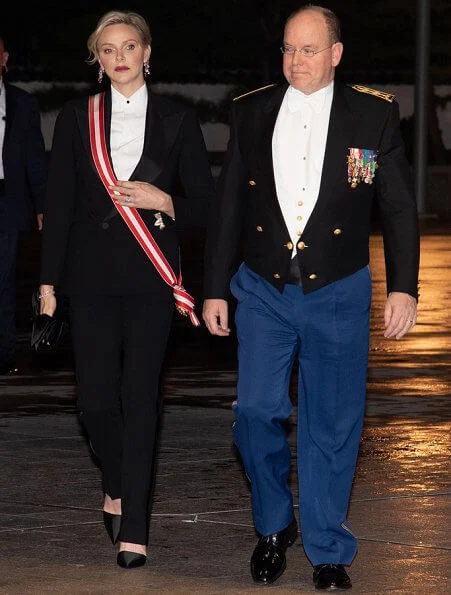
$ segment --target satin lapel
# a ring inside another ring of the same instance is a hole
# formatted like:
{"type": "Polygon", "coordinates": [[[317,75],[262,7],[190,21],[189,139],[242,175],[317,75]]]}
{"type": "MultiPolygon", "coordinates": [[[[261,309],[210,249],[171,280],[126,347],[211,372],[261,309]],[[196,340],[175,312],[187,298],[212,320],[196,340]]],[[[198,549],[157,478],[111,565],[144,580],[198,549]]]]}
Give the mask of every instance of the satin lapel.
{"type": "Polygon", "coordinates": [[[142,155],[139,161],[130,177],[131,180],[136,180],[143,179],[149,182],[153,182],[162,171],[166,156],[166,152],[164,119],[160,114],[153,104],[150,90],[148,90],[148,100],[146,118],[144,143],[142,155]]]}
{"type": "Polygon", "coordinates": [[[111,136],[111,124],[112,104],[111,89],[105,93],[104,104],[104,119],[105,137],[107,150],[110,162],[113,168],[111,156],[110,138],[111,136]]]}
{"type": "Polygon", "coordinates": [[[154,98],[152,93],[148,87],[149,97],[147,111],[144,147],[142,156],[130,179],[143,180],[153,183],[163,170],[167,162],[171,157],[171,152],[175,142],[185,115],[184,111],[175,111],[171,108],[168,114],[165,109],[166,106],[164,98],[154,98]]]}
{"type": "Polygon", "coordinates": [[[282,84],[276,88],[263,109],[263,117],[258,123],[258,128],[256,136],[255,155],[257,155],[257,161],[259,170],[268,190],[269,204],[278,220],[279,224],[285,226],[285,223],[278,199],[276,190],[272,150],[272,140],[274,129],[281,104],[289,84],[282,84]]]}
{"type": "Polygon", "coordinates": [[[334,88],[334,94],[331,109],[328,132],[319,193],[316,204],[305,228],[304,233],[317,221],[321,218],[322,214],[327,208],[331,199],[336,196],[347,182],[347,159],[348,147],[352,145],[352,132],[355,126],[352,115],[344,94],[344,85],[336,81],[334,88]]]}
{"type": "MultiPolygon", "coordinates": [[[[90,164],[98,179],[99,184],[103,185],[93,159],[90,141],[88,107],[87,98],[81,107],[76,107],[76,113],[82,141],[88,155],[90,164]]],[[[105,91],[104,106],[104,123],[107,151],[112,166],[110,143],[111,113],[111,91],[105,91]]],[[[115,206],[114,205],[104,219],[106,221],[119,214],[115,206]]]]}
{"type": "Polygon", "coordinates": [[[15,117],[17,105],[17,101],[14,95],[14,91],[11,93],[9,85],[5,85],[5,106],[6,116],[5,125],[4,142],[3,149],[4,151],[8,140],[8,138],[12,123],[15,117]]]}
{"type": "MultiPolygon", "coordinates": [[[[81,137],[84,146],[89,157],[90,164],[97,176],[98,174],[92,155],[90,140],[88,109],[88,100],[86,99],[82,106],[76,108],[76,113],[81,137]]],[[[107,90],[105,93],[104,106],[104,117],[105,131],[107,150],[111,164],[110,139],[111,109],[111,92],[107,90]]],[[[99,183],[101,183],[100,176],[99,178],[99,183]]]]}

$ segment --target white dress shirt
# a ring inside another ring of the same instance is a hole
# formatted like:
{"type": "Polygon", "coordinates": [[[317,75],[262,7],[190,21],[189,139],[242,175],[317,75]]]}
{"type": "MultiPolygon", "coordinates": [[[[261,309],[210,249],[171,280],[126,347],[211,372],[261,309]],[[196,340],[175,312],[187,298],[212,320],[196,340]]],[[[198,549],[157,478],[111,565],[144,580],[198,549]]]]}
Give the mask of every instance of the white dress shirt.
{"type": "Polygon", "coordinates": [[[110,140],[111,157],[114,170],[118,180],[128,180],[136,167],[141,157],[144,144],[145,129],[148,95],[147,87],[144,85],[128,98],[122,95],[111,86],[112,98],[111,131],[110,140]]]}
{"type": "Polygon", "coordinates": [[[272,146],[275,182],[278,199],[293,245],[293,256],[296,252],[296,245],[312,212],[318,198],[326,144],[333,93],[333,81],[330,84],[314,93],[307,95],[290,86],[283,99],[277,119],[273,135],[272,146]]]}

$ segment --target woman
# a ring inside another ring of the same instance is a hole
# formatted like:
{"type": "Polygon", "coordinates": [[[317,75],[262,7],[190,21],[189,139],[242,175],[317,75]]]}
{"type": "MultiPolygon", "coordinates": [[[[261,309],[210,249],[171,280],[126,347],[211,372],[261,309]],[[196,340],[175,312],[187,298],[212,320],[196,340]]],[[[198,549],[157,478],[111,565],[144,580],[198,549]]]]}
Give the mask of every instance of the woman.
{"type": "Polygon", "coordinates": [[[70,314],[80,417],[101,467],[104,496],[104,523],[113,543],[119,542],[118,565],[128,568],[142,566],[146,561],[158,411],[158,382],[175,304],[195,325],[199,323],[193,311],[193,301],[181,284],[177,229],[204,225],[214,186],[203,136],[194,111],[169,99],[155,96],[145,82],[151,51],[151,34],[145,19],[133,12],[111,11],[102,16],[88,40],[91,64],[99,63],[99,81],[106,75],[111,84],[106,91],[91,98],[76,99],[65,104],[56,121],[51,156],[44,222],[40,286],[41,312],[52,315],[56,308],[55,289],[70,296],[70,314]]]}

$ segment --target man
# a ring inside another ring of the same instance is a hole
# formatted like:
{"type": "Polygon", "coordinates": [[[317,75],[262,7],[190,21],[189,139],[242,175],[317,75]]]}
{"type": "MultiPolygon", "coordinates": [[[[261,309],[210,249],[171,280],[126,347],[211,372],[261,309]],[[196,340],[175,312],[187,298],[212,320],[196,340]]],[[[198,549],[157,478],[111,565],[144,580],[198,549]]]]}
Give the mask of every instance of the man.
{"type": "Polygon", "coordinates": [[[300,524],[304,550],[313,566],[313,579],[316,589],[348,589],[352,585],[345,568],[354,558],[358,546],[346,518],[364,416],[371,293],[369,255],[372,203],[376,200],[383,230],[388,295],[385,307],[385,337],[400,339],[415,325],[416,316],[419,245],[418,221],[409,168],[400,134],[398,107],[392,96],[363,87],[346,86],[333,79],[343,51],[338,18],[324,7],[307,5],[294,12],[286,22],[282,49],[285,83],[266,87],[236,99],[232,108],[229,146],[218,184],[218,200],[213,207],[206,246],[204,321],[212,335],[229,336],[227,300],[230,290],[237,301],[236,322],[238,341],[238,395],[235,411],[234,438],[251,484],[253,519],[259,538],[251,559],[252,578],[259,583],[273,583],[286,569],[285,551],[298,536],[289,484],[290,451],[283,425],[292,411],[289,389],[290,374],[295,356],[299,360],[298,437],[297,450],[300,524]]]}
{"type": "Polygon", "coordinates": [[[0,233],[0,374],[11,374],[18,371],[15,367],[16,332],[15,325],[16,296],[15,277],[17,246],[20,231],[29,229],[33,211],[36,215],[38,229],[42,229],[42,214],[47,172],[47,158],[40,123],[40,114],[37,101],[32,95],[10,84],[5,83],[3,79],[9,55],[6,49],[4,39],[0,36],[0,233]]]}

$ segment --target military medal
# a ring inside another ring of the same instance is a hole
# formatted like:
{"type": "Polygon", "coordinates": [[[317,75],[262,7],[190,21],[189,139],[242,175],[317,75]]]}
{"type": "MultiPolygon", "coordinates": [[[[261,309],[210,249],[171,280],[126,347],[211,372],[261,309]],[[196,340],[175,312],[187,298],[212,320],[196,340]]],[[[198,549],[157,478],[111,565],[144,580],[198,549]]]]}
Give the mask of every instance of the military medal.
{"type": "Polygon", "coordinates": [[[348,182],[351,186],[351,188],[356,188],[361,181],[367,184],[372,184],[377,166],[377,151],[371,149],[349,148],[349,153],[347,158],[348,170],[348,182]]]}

